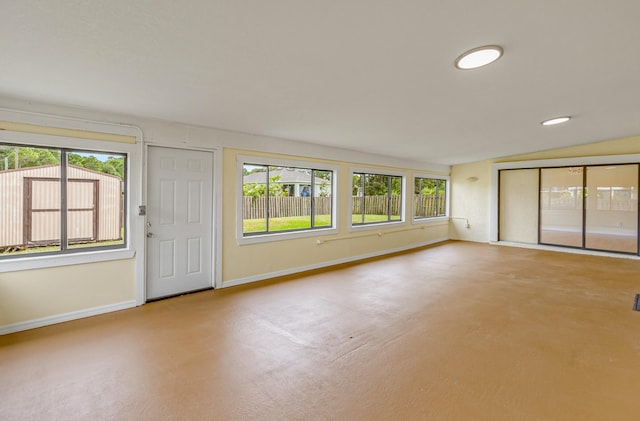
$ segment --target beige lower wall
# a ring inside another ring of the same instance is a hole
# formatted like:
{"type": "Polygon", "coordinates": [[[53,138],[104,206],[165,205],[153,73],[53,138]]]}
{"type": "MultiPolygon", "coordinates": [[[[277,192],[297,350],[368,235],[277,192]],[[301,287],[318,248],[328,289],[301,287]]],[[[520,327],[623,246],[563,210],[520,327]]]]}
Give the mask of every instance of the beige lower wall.
{"type": "MultiPolygon", "coordinates": [[[[349,231],[350,211],[348,206],[351,189],[350,166],[362,167],[363,163],[352,163],[331,161],[311,160],[313,162],[328,162],[339,167],[338,182],[339,202],[338,233],[326,236],[316,236],[297,239],[245,245],[239,245],[236,236],[236,196],[239,189],[236,170],[236,160],[238,155],[252,155],[276,158],[311,161],[309,158],[271,154],[256,154],[249,151],[225,149],[223,158],[224,172],[223,234],[222,257],[223,263],[222,282],[230,282],[255,277],[260,277],[266,274],[291,271],[369,255],[383,253],[389,250],[408,248],[437,240],[448,238],[449,227],[447,221],[422,225],[411,224],[410,199],[407,203],[405,217],[406,223],[389,227],[381,227],[375,230],[349,231]],[[316,244],[318,239],[329,240],[322,244],[316,244]]],[[[396,170],[407,173],[408,180],[412,180],[412,172],[404,168],[392,168],[366,165],[372,169],[396,170]]]]}
{"type": "Polygon", "coordinates": [[[33,320],[104,306],[111,305],[135,299],[135,259],[113,261],[12,272],[0,273],[0,326],[33,320]]]}

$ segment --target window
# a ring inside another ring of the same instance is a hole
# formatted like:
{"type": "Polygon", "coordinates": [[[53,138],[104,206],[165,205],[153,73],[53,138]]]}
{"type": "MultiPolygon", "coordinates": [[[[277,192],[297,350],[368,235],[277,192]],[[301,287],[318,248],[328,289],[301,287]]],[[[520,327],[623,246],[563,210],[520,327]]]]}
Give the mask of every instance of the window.
{"type": "Polygon", "coordinates": [[[413,215],[415,220],[422,219],[447,216],[447,180],[439,178],[414,177],[414,208],[413,215]]]}
{"type": "Polygon", "coordinates": [[[402,175],[368,173],[366,172],[352,172],[352,225],[355,226],[361,225],[402,221],[403,209],[403,199],[402,195],[403,179],[402,175]]]}
{"type": "MultiPolygon", "coordinates": [[[[311,231],[331,229],[335,228],[335,178],[336,169],[325,166],[318,168],[309,163],[279,160],[272,160],[266,163],[258,161],[256,157],[239,157],[238,164],[242,171],[242,183],[241,202],[238,207],[242,213],[242,224],[239,238],[247,240],[240,242],[252,242],[250,238],[264,237],[264,235],[279,234],[277,239],[281,239],[283,234],[302,235],[311,231]]],[[[277,238],[271,235],[271,239],[277,238]]]]}
{"type": "Polygon", "coordinates": [[[0,147],[0,219],[2,227],[0,231],[0,258],[53,254],[65,254],[81,251],[126,248],[126,200],[125,189],[127,178],[127,154],[84,150],[4,143],[0,147]]]}

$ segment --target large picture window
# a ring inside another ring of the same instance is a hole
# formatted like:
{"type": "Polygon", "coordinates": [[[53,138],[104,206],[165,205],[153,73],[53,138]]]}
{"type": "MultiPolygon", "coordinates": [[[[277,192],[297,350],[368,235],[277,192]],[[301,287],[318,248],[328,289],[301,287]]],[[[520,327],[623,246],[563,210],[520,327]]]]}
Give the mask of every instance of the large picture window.
{"type": "Polygon", "coordinates": [[[414,177],[414,203],[413,216],[416,220],[429,218],[442,217],[447,216],[447,180],[438,178],[414,177]]]}
{"type": "Polygon", "coordinates": [[[122,248],[126,247],[126,200],[125,189],[127,177],[127,154],[13,144],[0,144],[0,254],[0,258],[50,254],[62,254],[88,250],[122,248]]]}
{"type": "Polygon", "coordinates": [[[310,166],[282,165],[278,162],[261,163],[255,162],[242,162],[242,201],[241,205],[242,217],[242,237],[245,238],[267,234],[293,233],[334,227],[334,183],[335,173],[333,169],[317,168],[310,166]]]}
{"type": "Polygon", "coordinates": [[[352,172],[352,226],[393,222],[402,220],[403,210],[402,189],[403,191],[403,177],[399,175],[394,175],[359,172],[352,172]]]}

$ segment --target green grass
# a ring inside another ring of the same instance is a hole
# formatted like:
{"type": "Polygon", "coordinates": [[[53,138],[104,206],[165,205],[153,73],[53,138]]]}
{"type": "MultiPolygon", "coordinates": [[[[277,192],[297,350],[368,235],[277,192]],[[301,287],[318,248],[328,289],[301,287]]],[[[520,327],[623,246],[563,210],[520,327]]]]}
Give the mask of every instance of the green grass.
{"type": "MultiPolygon", "coordinates": [[[[302,229],[307,229],[311,227],[311,220],[309,216],[301,216],[297,217],[270,218],[269,222],[269,231],[280,231],[302,229]]],[[[252,219],[243,221],[243,233],[264,232],[266,229],[266,223],[264,219],[252,219]]],[[[330,215],[316,215],[315,220],[315,227],[331,227],[330,215]]]]}
{"type": "MultiPolygon", "coordinates": [[[[306,229],[311,228],[310,217],[307,216],[294,217],[272,218],[269,221],[269,232],[306,229]]],[[[265,232],[266,228],[266,223],[264,219],[249,219],[243,221],[243,233],[265,232]]],[[[330,215],[315,215],[315,227],[331,227],[330,215]]],[[[384,222],[388,220],[387,215],[365,215],[365,223],[376,222],[384,222]]],[[[361,215],[352,215],[352,223],[361,223],[362,219],[361,215]]]]}

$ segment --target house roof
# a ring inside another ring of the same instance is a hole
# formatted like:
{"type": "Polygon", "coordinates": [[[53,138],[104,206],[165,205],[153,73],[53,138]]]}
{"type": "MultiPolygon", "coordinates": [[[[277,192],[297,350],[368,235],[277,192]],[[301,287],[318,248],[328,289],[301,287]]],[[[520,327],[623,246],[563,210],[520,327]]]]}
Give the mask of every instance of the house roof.
{"type": "MultiPolygon", "coordinates": [[[[310,184],[311,180],[310,174],[306,173],[302,171],[285,168],[286,169],[272,170],[269,172],[270,177],[280,177],[276,182],[283,184],[310,184]]],[[[261,184],[265,183],[265,172],[255,172],[244,176],[244,183],[254,183],[261,184]]],[[[319,185],[326,180],[316,177],[314,182],[319,185]]]]}
{"type": "Polygon", "coordinates": [[[299,2],[283,1],[190,0],[184,4],[169,0],[122,0],[75,2],[60,0],[3,1],[0,36],[3,40],[0,92],[7,98],[37,101],[276,137],[398,158],[443,164],[455,164],[624,137],[640,134],[640,55],[638,51],[640,2],[632,0],[440,1],[408,0],[400,2],[369,0],[299,2]],[[453,60],[465,51],[486,44],[500,44],[505,56],[491,65],[474,70],[456,70],[453,60]],[[572,114],[573,120],[561,126],[542,127],[542,119],[572,114]]]}

